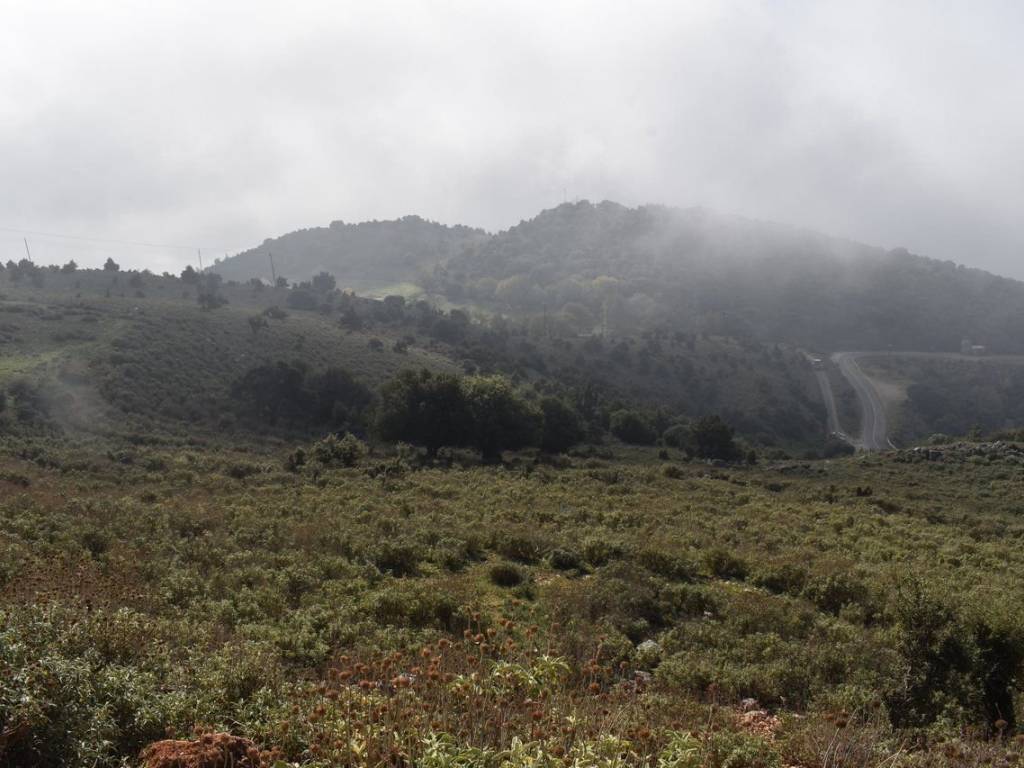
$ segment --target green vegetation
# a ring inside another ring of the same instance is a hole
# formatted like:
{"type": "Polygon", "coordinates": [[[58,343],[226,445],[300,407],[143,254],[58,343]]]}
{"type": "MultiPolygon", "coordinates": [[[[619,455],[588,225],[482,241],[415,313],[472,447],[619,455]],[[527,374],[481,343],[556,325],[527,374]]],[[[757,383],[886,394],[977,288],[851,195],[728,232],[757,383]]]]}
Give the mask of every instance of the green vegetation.
{"type": "Polygon", "coordinates": [[[423,467],[413,454],[372,450],[351,436],[307,445],[302,463],[252,445],[105,444],[7,438],[0,454],[0,720],[7,765],[119,765],[167,734],[186,738],[195,726],[243,735],[281,759],[309,766],[390,764],[398,758],[426,765],[527,765],[539,756],[550,765],[834,765],[828,749],[850,750],[842,765],[883,765],[899,754],[904,765],[975,765],[1019,749],[990,735],[1011,732],[1020,699],[1022,558],[1017,466],[994,458],[985,464],[905,461],[902,454],[716,471],[635,451],[602,460],[580,456],[555,468],[523,459],[506,466],[423,467]],[[740,701],[756,698],[752,715],[740,701]]]}
{"type": "Polygon", "coordinates": [[[308,281],[326,270],[346,287],[368,292],[388,288],[390,293],[415,293],[406,281],[416,280],[421,272],[429,272],[461,250],[486,237],[482,231],[462,226],[447,227],[412,215],[398,220],[352,224],[336,221],[325,227],[306,229],[268,240],[258,247],[217,263],[212,269],[226,279],[241,282],[257,277],[271,281],[272,267],[276,274],[297,282],[308,281]],[[390,289],[395,284],[405,285],[397,290],[390,289]]]}
{"type": "Polygon", "coordinates": [[[612,413],[625,410],[647,414],[657,429],[646,440],[657,440],[668,426],[718,414],[753,446],[798,453],[821,447],[825,429],[816,385],[802,355],[791,349],[762,347],[715,336],[674,337],[660,332],[614,339],[557,337],[504,317],[473,317],[458,309],[442,311],[423,301],[410,303],[398,295],[371,301],[334,288],[325,278],[292,288],[240,285],[184,271],[181,278],[109,271],[32,269],[42,275],[40,286],[0,270],[0,352],[0,391],[20,377],[37,394],[50,427],[123,437],[156,431],[184,435],[234,433],[311,437],[326,427],[365,434],[373,423],[364,387],[373,393],[404,369],[504,377],[530,405],[523,425],[540,424],[533,412],[547,410],[551,418],[546,436],[522,436],[508,445],[544,443],[550,450],[564,450],[585,435],[596,439],[609,430],[612,413]],[[569,413],[554,414],[554,400],[565,406],[569,413]],[[302,307],[295,309],[294,295],[303,293],[302,307]]]}
{"type": "Polygon", "coordinates": [[[902,356],[869,357],[863,361],[875,375],[884,380],[894,382],[905,392],[905,398],[898,408],[898,437],[907,442],[923,440],[936,433],[950,435],[965,435],[975,430],[988,433],[1019,428],[1024,422],[1024,358],[994,359],[981,360],[968,357],[948,359],[902,356]]]}
{"type": "Polygon", "coordinates": [[[606,201],[596,205],[585,201],[557,206],[494,236],[464,227],[444,227],[413,216],[390,222],[340,224],[294,232],[217,264],[214,269],[228,279],[270,278],[270,253],[279,273],[303,281],[326,269],[343,285],[369,292],[397,283],[406,297],[425,293],[443,304],[465,305],[516,316],[531,316],[536,325],[560,337],[594,333],[632,336],[653,329],[796,345],[819,350],[900,349],[957,351],[966,337],[996,353],[1023,352],[1020,318],[1024,307],[1024,289],[1019,282],[945,262],[915,256],[902,249],[887,251],[800,230],[696,209],[682,210],[649,205],[633,209],[606,201]]]}
{"type": "MultiPolygon", "coordinates": [[[[901,342],[941,346],[964,325],[994,328],[1015,305],[1016,285],[907,256],[852,250],[865,286],[888,285],[857,314],[836,318],[856,299],[830,241],[689,212],[582,205],[562,206],[497,236],[410,219],[294,233],[212,271],[168,275],[9,263],[0,270],[0,764],[20,766],[301,767],[810,768],[1015,766],[1024,761],[1018,715],[1024,694],[1024,537],[1019,490],[1024,447],[935,439],[942,446],[858,456],[828,438],[815,374],[798,344],[870,346],[881,329],[897,328],[901,342]],[[1002,292],[1002,304],[934,326],[930,292],[1002,292]],[[413,287],[372,300],[352,294],[353,273],[335,272],[325,253],[342,257],[370,283],[413,287]],[[242,268],[272,252],[279,272],[271,284],[242,268]],[[910,320],[882,309],[910,297],[910,320]]],[[[1016,367],[893,357],[868,363],[907,391],[904,436],[1019,426],[1016,367]]],[[[853,394],[836,388],[845,421],[853,394]]]]}

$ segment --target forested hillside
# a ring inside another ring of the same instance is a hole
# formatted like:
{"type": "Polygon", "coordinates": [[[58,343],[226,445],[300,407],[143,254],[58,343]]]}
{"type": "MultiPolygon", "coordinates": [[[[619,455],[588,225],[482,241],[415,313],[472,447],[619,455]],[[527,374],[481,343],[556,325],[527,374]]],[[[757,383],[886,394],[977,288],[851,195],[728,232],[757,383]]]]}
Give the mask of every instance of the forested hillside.
{"type": "Polygon", "coordinates": [[[709,334],[691,334],[654,329],[634,337],[565,336],[542,322],[448,309],[394,295],[379,301],[340,291],[327,274],[289,287],[268,287],[258,281],[240,284],[186,270],[180,277],[108,270],[40,268],[25,262],[0,269],[0,430],[21,433],[45,430],[85,431],[89,433],[190,435],[240,433],[285,437],[345,428],[365,436],[370,430],[378,389],[403,370],[506,378],[538,410],[550,397],[567,404],[581,423],[576,442],[618,433],[630,442],[653,443],[673,428],[677,443],[682,426],[706,416],[720,416],[753,446],[816,452],[825,440],[824,416],[806,359],[794,349],[709,334]]]}
{"type": "Polygon", "coordinates": [[[408,281],[416,281],[422,271],[431,271],[438,263],[443,263],[466,247],[487,237],[482,231],[463,226],[448,227],[412,215],[395,221],[375,221],[350,224],[335,220],[329,226],[304,229],[264,241],[262,245],[217,263],[212,269],[228,280],[244,281],[256,277],[270,282],[278,276],[296,282],[306,280],[323,271],[331,273],[344,287],[360,291],[373,290],[408,281]]]}
{"type": "Polygon", "coordinates": [[[913,255],[902,249],[889,251],[789,227],[704,210],[582,202],[561,205],[494,236],[464,227],[446,227],[411,216],[400,220],[316,228],[285,235],[213,267],[228,279],[270,278],[269,253],[273,253],[278,275],[302,281],[323,270],[334,275],[342,286],[363,290],[393,289],[410,295],[422,291],[444,300],[512,314],[543,314],[548,322],[570,333],[611,332],[629,335],[656,326],[800,345],[822,350],[875,349],[958,350],[965,337],[996,352],[1024,352],[1024,284],[954,264],[913,255]]]}
{"type": "Polygon", "coordinates": [[[973,269],[912,255],[902,249],[886,251],[801,230],[696,209],[682,210],[650,205],[634,209],[608,202],[595,205],[584,202],[559,206],[463,251],[436,270],[428,286],[435,293],[509,312],[546,312],[577,332],[604,330],[626,334],[656,326],[791,343],[821,350],[878,349],[958,350],[964,337],[1000,353],[1024,350],[1024,284],[973,269]]]}

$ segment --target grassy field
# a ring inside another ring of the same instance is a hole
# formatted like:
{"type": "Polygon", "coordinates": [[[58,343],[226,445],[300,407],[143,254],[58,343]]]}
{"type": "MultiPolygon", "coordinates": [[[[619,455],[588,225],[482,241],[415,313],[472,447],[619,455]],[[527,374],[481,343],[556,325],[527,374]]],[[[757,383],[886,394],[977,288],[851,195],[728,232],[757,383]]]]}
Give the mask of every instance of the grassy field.
{"type": "MultiPolygon", "coordinates": [[[[149,446],[9,438],[0,452],[0,757],[9,765],[131,765],[148,742],[215,729],[254,740],[266,765],[677,765],[690,766],[1019,765],[1016,743],[987,739],[992,682],[970,661],[990,636],[1017,638],[1024,601],[1020,465],[1000,454],[960,461],[925,461],[911,453],[724,469],[657,458],[645,450],[587,452],[549,464],[520,457],[501,467],[417,468],[413,455],[378,453],[347,469],[312,463],[298,473],[283,470],[288,450],[170,441],[149,446]]],[[[1012,676],[1000,684],[1019,699],[1012,676]]]]}

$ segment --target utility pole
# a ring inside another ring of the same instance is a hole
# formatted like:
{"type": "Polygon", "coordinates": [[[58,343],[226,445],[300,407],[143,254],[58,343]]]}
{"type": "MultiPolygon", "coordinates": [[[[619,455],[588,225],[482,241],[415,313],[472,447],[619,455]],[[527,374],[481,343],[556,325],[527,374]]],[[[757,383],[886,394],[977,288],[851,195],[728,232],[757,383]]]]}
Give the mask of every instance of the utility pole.
{"type": "Polygon", "coordinates": [[[268,254],[272,276],[272,285],[276,287],[276,273],[273,258],[272,252],[268,252],[268,254]]]}
{"type": "Polygon", "coordinates": [[[199,264],[199,268],[200,274],[203,270],[202,259],[201,253],[201,249],[197,248],[197,252],[199,264]]]}
{"type": "Polygon", "coordinates": [[[32,259],[27,238],[23,238],[26,251],[28,259],[31,263],[32,259]]]}

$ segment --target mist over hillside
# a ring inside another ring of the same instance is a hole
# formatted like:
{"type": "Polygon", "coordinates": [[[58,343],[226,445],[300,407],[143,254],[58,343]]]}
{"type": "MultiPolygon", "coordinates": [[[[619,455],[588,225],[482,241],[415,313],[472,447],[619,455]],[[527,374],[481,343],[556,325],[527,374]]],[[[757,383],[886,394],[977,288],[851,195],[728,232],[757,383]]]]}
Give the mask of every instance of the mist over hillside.
{"type": "Polygon", "coordinates": [[[343,286],[372,291],[401,284],[402,292],[418,291],[452,302],[503,314],[541,314],[573,333],[637,333],[655,326],[793,344],[821,350],[855,349],[955,351],[966,338],[995,352],[1024,351],[1024,283],[952,263],[914,255],[903,249],[885,250],[800,229],[697,209],[678,209],[655,205],[630,208],[611,202],[592,204],[586,201],[553,208],[494,236],[462,226],[446,227],[416,218],[312,229],[285,235],[218,264],[214,270],[231,279],[269,278],[268,253],[273,251],[278,274],[304,281],[322,270],[335,276],[343,286]]]}
{"type": "Polygon", "coordinates": [[[396,221],[375,221],[352,224],[334,220],[329,226],[304,229],[266,240],[259,246],[219,262],[212,270],[230,280],[263,279],[270,282],[276,274],[297,281],[306,280],[323,271],[333,274],[343,286],[359,290],[373,289],[416,278],[424,270],[430,270],[486,236],[484,231],[463,226],[446,226],[414,216],[406,216],[396,221]]]}

